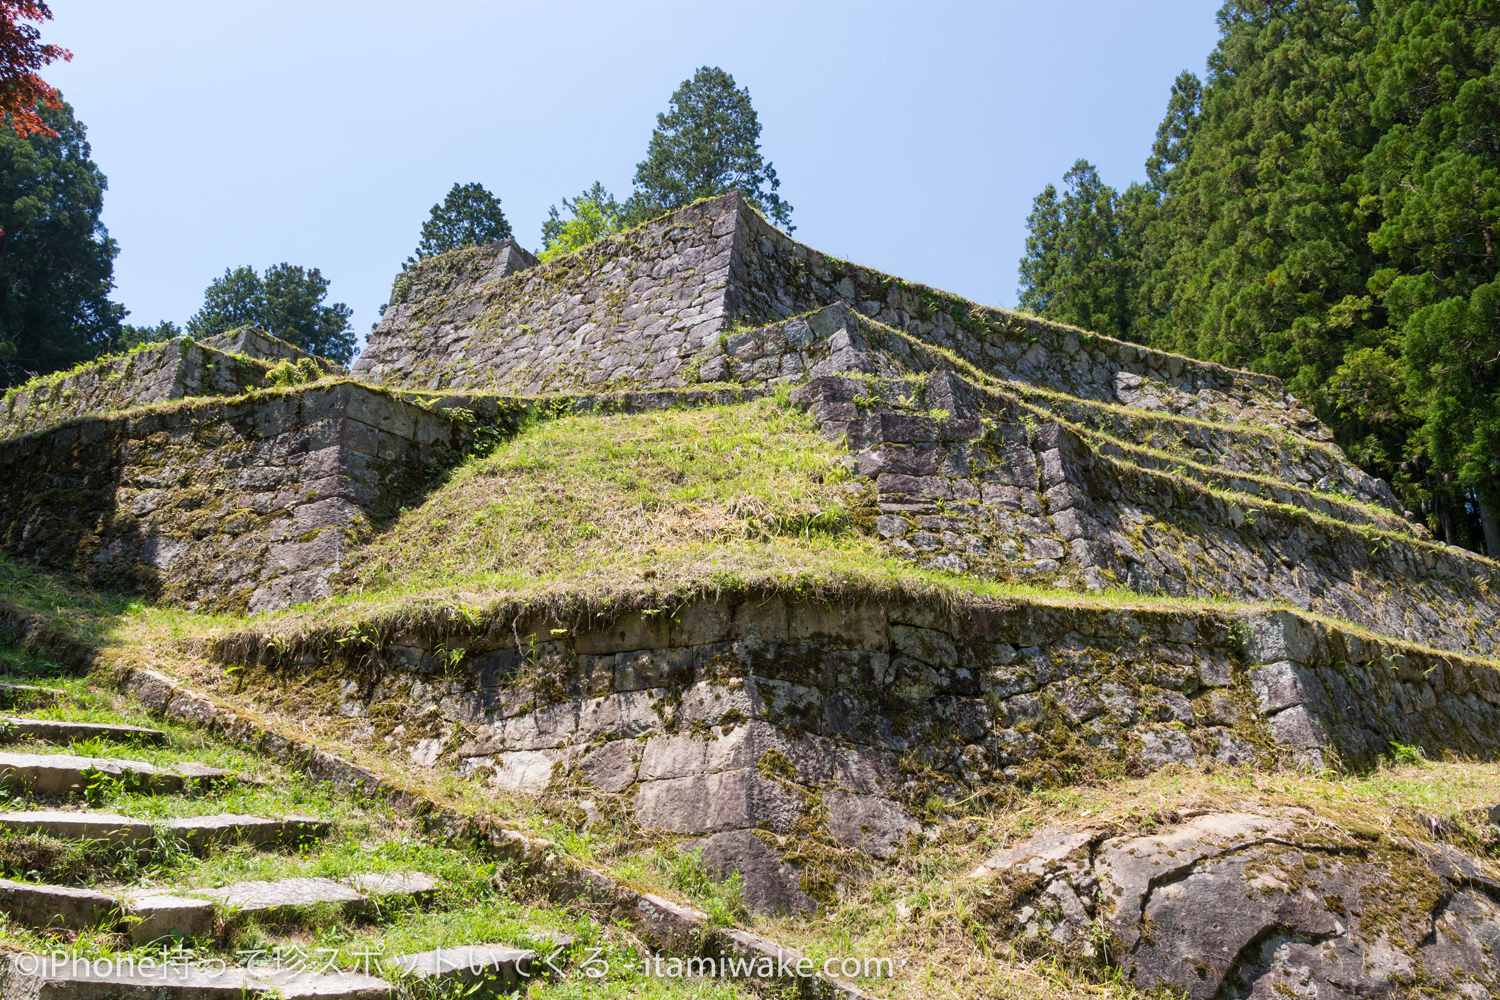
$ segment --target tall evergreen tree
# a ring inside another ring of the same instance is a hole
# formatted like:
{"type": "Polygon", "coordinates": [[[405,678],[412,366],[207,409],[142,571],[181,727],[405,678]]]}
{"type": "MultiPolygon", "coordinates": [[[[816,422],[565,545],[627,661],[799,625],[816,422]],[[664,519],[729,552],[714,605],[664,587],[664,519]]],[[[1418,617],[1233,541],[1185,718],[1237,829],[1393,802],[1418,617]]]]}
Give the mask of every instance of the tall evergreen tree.
{"type": "Polygon", "coordinates": [[[791,232],[791,207],[777,193],[781,183],[772,164],[763,160],[759,143],[761,128],[747,88],[736,88],[733,77],[718,67],[702,67],[672,95],[668,112],[657,115],[657,126],[651,137],[646,159],[638,164],[634,180],[636,192],[627,203],[630,222],[684,206],[696,200],[738,190],[766,216],[791,232]]]}
{"type": "Polygon", "coordinates": [[[1020,268],[1023,287],[1020,308],[1093,331],[1126,338],[1132,334],[1132,296],[1136,270],[1128,214],[1141,193],[1130,191],[1130,202],[1101,181],[1094,166],[1080,159],[1064,177],[1065,191],[1061,197],[1051,184],[1036,198],[1028,222],[1029,234],[1020,268]]]}
{"type": "Polygon", "coordinates": [[[433,206],[429,217],[421,227],[420,240],[413,257],[408,259],[407,265],[430,256],[469,246],[488,243],[510,238],[513,234],[501,208],[500,201],[478,182],[462,185],[455,183],[442,202],[433,206]]]}
{"type": "Polygon", "coordinates": [[[254,325],[315,355],[347,365],[356,352],[356,340],[348,320],[353,310],[343,303],[324,304],[329,284],[317,268],[308,269],[284,263],[267,267],[263,277],[250,266],[229,269],[206,288],[203,307],[186,322],[189,335],[200,339],[246,325],[254,325]]]}
{"type": "MultiPolygon", "coordinates": [[[[1393,485],[1445,540],[1500,554],[1500,293],[1495,246],[1500,220],[1500,10],[1491,0],[1231,0],[1219,13],[1221,37],[1202,85],[1188,73],[1177,79],[1146,170],[1151,197],[1119,199],[1115,207],[1132,286],[1129,332],[1152,345],[1282,376],[1292,391],[1313,404],[1352,458],[1393,485]]],[[[1101,290],[1096,247],[1086,237],[1102,212],[1072,218],[1052,192],[1038,199],[1023,273],[1023,304],[1068,322],[1082,322],[1090,311],[1077,303],[1101,290]]],[[[1095,328],[1119,332],[1096,308],[1095,328]]]]}
{"type": "Polygon", "coordinates": [[[91,159],[84,125],[75,119],[71,107],[62,102],[56,109],[38,103],[36,110],[47,130],[23,137],[16,134],[9,116],[0,120],[0,387],[18,384],[35,374],[45,374],[91,358],[111,344],[126,310],[106,298],[113,287],[112,268],[119,249],[100,219],[106,179],[91,159]]]}

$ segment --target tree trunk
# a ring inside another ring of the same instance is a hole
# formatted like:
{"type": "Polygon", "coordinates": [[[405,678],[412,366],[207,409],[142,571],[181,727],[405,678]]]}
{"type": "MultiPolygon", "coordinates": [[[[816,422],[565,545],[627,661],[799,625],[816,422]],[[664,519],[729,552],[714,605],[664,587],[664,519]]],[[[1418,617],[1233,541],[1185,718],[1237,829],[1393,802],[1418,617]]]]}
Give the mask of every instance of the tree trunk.
{"type": "Polygon", "coordinates": [[[1452,498],[1445,493],[1435,493],[1432,499],[1433,508],[1438,520],[1439,531],[1444,542],[1451,545],[1457,544],[1452,498]]]}
{"type": "MultiPolygon", "coordinates": [[[[1492,559],[1500,560],[1500,508],[1492,503],[1487,503],[1484,491],[1477,491],[1477,502],[1482,524],[1486,554],[1492,559]]],[[[1500,498],[1500,494],[1495,494],[1492,499],[1500,498]]]]}

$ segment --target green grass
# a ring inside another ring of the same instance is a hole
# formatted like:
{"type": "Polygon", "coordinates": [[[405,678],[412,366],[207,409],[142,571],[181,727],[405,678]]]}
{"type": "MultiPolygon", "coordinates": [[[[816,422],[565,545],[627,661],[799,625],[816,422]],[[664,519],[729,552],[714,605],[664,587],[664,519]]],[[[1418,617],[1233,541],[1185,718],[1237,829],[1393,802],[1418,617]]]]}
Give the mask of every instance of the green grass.
{"type": "Polygon", "coordinates": [[[535,424],[488,455],[463,465],[420,507],[406,513],[392,530],[355,556],[343,580],[347,590],[365,592],[517,576],[538,578],[608,566],[646,570],[680,555],[727,547],[726,558],[745,557],[779,539],[874,553],[859,524],[870,516],[868,492],[854,483],[846,452],[821,438],[811,418],[780,399],[768,398],[744,404],[627,415],[563,417],[535,424]]]}

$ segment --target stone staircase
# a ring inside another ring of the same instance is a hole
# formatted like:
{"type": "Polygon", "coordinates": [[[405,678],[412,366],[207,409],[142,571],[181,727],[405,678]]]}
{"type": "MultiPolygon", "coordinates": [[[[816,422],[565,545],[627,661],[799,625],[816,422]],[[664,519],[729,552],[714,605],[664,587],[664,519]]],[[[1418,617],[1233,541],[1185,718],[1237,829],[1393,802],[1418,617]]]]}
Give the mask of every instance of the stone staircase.
{"type": "MultiPolygon", "coordinates": [[[[294,877],[210,886],[127,886],[106,890],[0,879],[0,919],[64,939],[91,932],[123,935],[133,947],[106,960],[62,959],[62,953],[13,955],[0,966],[0,995],[6,1000],[80,1000],[148,996],[156,1000],[202,1000],[254,996],[332,1000],[384,1000],[404,991],[401,984],[420,984],[424,991],[455,989],[464,996],[510,992],[548,967],[574,939],[541,931],[534,938],[554,944],[550,956],[496,942],[479,942],[374,960],[355,972],[250,963],[241,967],[168,956],[173,943],[222,939],[225,931],[253,920],[263,933],[322,919],[370,917],[385,906],[430,906],[441,881],[420,871],[358,873],[344,878],[294,877]]],[[[307,851],[334,831],[332,822],[307,815],[261,816],[225,812],[150,821],[88,808],[24,808],[0,813],[0,832],[148,852],[165,841],[204,857],[224,848],[307,851]]],[[[118,779],[127,795],[204,794],[249,780],[233,772],[185,760],[166,768],[124,758],[75,756],[60,752],[0,753],[0,782],[8,784],[13,800],[28,798],[36,805],[65,805],[102,776],[118,779]]],[[[5,722],[9,737],[56,744],[99,739],[159,747],[170,742],[165,731],[135,726],[16,717],[5,722]]],[[[33,703],[57,703],[60,693],[26,696],[33,703]]]]}

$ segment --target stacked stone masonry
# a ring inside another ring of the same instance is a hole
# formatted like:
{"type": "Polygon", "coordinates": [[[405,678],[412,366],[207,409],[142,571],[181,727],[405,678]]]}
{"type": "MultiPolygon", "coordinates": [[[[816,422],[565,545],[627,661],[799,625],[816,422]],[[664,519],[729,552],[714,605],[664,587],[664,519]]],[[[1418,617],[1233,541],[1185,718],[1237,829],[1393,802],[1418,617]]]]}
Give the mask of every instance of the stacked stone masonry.
{"type": "MultiPolygon", "coordinates": [[[[792,394],[821,420],[826,434],[846,437],[861,474],[874,478],[881,514],[875,527],[893,548],[928,568],[1099,589],[1119,585],[1147,593],[1278,601],[1329,614],[1396,637],[1455,650],[1492,653],[1500,642],[1500,611],[1491,595],[1500,580],[1496,564],[1463,550],[1438,544],[1382,510],[1302,488],[1215,476],[1215,486],[1156,467],[1132,464],[1127,450],[1078,428],[1024,407],[1018,400],[941,372],[915,380],[814,379],[792,394]]],[[[1311,451],[1310,472],[1339,470],[1341,456],[1311,451]]]]}
{"type": "Polygon", "coordinates": [[[235,396],[267,386],[267,372],[278,362],[305,360],[322,374],[342,374],[343,369],[253,327],[243,327],[200,341],[181,337],[115,356],[109,356],[66,373],[35,379],[6,392],[0,414],[0,439],[59,425],[75,417],[105,413],[184,398],[207,396],[235,396]]]}
{"type": "MultiPolygon", "coordinates": [[[[1190,396],[1189,413],[1233,413],[1314,441],[1330,441],[1330,433],[1271,377],[1225,369],[973,303],[816,252],[777,231],[733,193],[704,202],[551,262],[512,273],[495,267],[496,246],[476,247],[423,261],[399,277],[387,312],[353,370],[358,377],[411,389],[469,388],[523,394],[648,385],[671,388],[733,376],[736,333],[838,304],[951,353],[987,373],[1096,401],[1122,403],[1149,378],[1162,389],[1142,394],[1162,409],[1182,404],[1175,394],[1190,396]]],[[[804,373],[765,366],[744,372],[746,379],[791,380],[804,373]]]]}
{"type": "Polygon", "coordinates": [[[6,393],[0,418],[0,439],[38,431],[81,416],[129,409],[144,405],[197,396],[236,396],[264,386],[269,363],[259,359],[227,352],[183,337],[91,364],[64,376],[35,380],[6,393]]]}
{"type": "Polygon", "coordinates": [[[451,462],[466,446],[468,429],[438,412],[355,383],[334,381],[292,391],[270,391],[227,401],[203,400],[125,414],[79,418],[54,430],[0,441],[0,473],[12,486],[0,495],[0,542],[13,556],[74,571],[95,584],[127,584],[190,608],[260,612],[324,596],[344,554],[426,484],[429,470],[451,462]]]}
{"type": "Polygon", "coordinates": [[[1491,758],[1500,748],[1500,678],[1491,664],[1370,639],[1283,611],[1240,620],[1197,613],[1039,605],[973,606],[947,614],[913,604],[831,607],[769,595],[691,602],[674,615],[629,614],[608,628],[570,634],[564,623],[535,619],[519,630],[508,618],[481,632],[390,636],[376,646],[330,640],[324,649],[280,650],[247,634],[221,642],[217,654],[273,688],[295,677],[337,677],[338,705],[328,704],[361,738],[382,743],[419,766],[449,766],[502,792],[574,795],[586,812],[615,811],[649,827],[698,836],[768,830],[793,865],[808,863],[808,843],[879,857],[899,852],[909,837],[924,834],[923,805],[932,793],[959,797],[989,784],[1052,785],[1086,775],[1137,774],[1175,762],[1368,764],[1395,742],[1491,758]]]}

